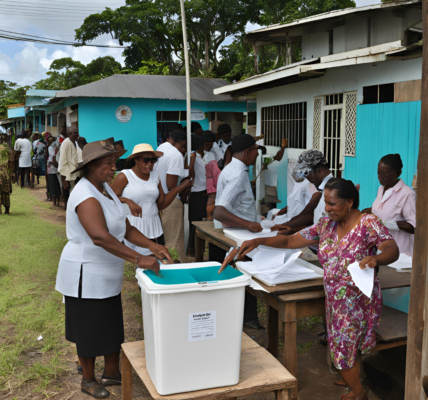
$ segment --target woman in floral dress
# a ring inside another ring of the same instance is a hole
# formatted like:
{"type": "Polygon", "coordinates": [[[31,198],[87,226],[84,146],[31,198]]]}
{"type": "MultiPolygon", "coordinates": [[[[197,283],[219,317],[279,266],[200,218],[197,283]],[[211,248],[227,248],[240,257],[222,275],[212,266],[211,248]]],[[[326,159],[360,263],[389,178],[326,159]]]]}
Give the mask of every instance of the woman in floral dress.
{"type": "MultiPolygon", "coordinates": [[[[354,283],[347,269],[350,264],[358,261],[360,268],[376,268],[380,265],[390,264],[398,259],[399,253],[398,248],[388,230],[376,216],[362,213],[358,210],[359,202],[359,193],[352,182],[342,179],[331,179],[325,187],[324,193],[327,217],[321,218],[318,223],[292,236],[279,235],[272,238],[262,238],[244,242],[237,257],[241,257],[260,245],[281,248],[297,249],[315,245],[319,245],[318,258],[324,269],[324,282],[326,293],[326,319],[328,334],[328,342],[333,362],[352,392],[341,396],[341,400],[366,400],[368,396],[359,379],[359,364],[357,354],[359,349],[364,355],[376,346],[376,332],[381,316],[382,296],[377,273],[374,278],[374,288],[370,298],[363,294],[354,283]],[[378,248],[382,253],[377,254],[378,248]]],[[[227,264],[234,255],[230,254],[223,265],[227,264]]]]}

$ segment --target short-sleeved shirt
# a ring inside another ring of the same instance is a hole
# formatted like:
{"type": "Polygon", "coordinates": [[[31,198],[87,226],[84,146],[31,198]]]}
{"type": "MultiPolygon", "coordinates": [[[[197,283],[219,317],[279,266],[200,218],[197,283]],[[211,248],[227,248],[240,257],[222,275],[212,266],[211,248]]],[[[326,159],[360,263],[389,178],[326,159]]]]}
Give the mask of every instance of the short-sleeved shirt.
{"type": "MultiPolygon", "coordinates": [[[[405,184],[401,178],[396,185],[384,193],[384,187],[380,186],[378,190],[377,196],[372,206],[372,213],[378,217],[384,222],[391,221],[406,221],[416,228],[416,195],[412,188],[405,184]]],[[[391,234],[395,240],[399,248],[400,253],[406,253],[413,256],[414,236],[415,235],[400,229],[400,230],[391,232],[391,234]]]]}
{"type": "Polygon", "coordinates": [[[296,182],[291,193],[287,198],[287,216],[289,220],[295,217],[301,213],[310,201],[313,195],[318,192],[315,186],[305,179],[301,182],[296,182]]]}
{"type": "Polygon", "coordinates": [[[184,158],[180,151],[171,144],[167,142],[165,142],[158,147],[157,151],[163,152],[164,154],[158,161],[154,167],[154,171],[158,174],[165,194],[169,192],[166,181],[167,175],[175,175],[181,178],[187,177],[189,171],[184,169],[184,158]]]}
{"type": "MultiPolygon", "coordinates": [[[[256,205],[246,165],[235,157],[233,157],[231,162],[223,169],[218,180],[217,187],[217,192],[215,205],[224,207],[231,213],[242,219],[252,222],[257,222],[257,218],[256,205]]],[[[219,229],[223,227],[220,221],[214,220],[215,229],[219,229]]]]}
{"type": "Polygon", "coordinates": [[[22,168],[28,168],[32,166],[31,155],[32,146],[30,141],[28,139],[24,138],[22,139],[17,139],[15,143],[14,149],[15,151],[19,151],[21,152],[19,158],[19,167],[22,168]]]}
{"type": "Polygon", "coordinates": [[[73,173],[78,165],[78,156],[76,146],[69,138],[66,138],[61,145],[61,149],[58,162],[58,170],[61,175],[65,177],[65,180],[70,181],[76,180],[79,175],[79,172],[73,173]]]}
{"type": "Polygon", "coordinates": [[[124,267],[124,260],[108,252],[101,247],[95,245],[82,225],[76,211],[77,206],[89,198],[94,198],[101,204],[109,233],[120,242],[124,241],[126,230],[126,213],[123,205],[108,184],[104,183],[104,188],[111,198],[111,200],[97,190],[86,178],[82,178],[71,193],[67,206],[66,219],[66,230],[68,242],[62,252],[59,264],[56,283],[56,290],[66,296],[78,297],[80,275],[82,272],[82,298],[93,298],[100,299],[115,296],[121,292],[124,267]]]}
{"type": "Polygon", "coordinates": [[[228,144],[226,143],[221,139],[220,139],[218,143],[215,142],[212,149],[216,156],[216,160],[219,161],[224,158],[225,153],[227,149],[231,144],[231,140],[228,144]]]}
{"type": "Polygon", "coordinates": [[[218,181],[221,171],[218,165],[215,153],[211,151],[205,154],[205,170],[206,178],[207,192],[208,194],[217,192],[217,187],[218,181]]]}
{"type": "Polygon", "coordinates": [[[58,173],[58,169],[52,164],[53,162],[53,158],[56,157],[57,150],[53,142],[48,148],[48,155],[47,170],[48,174],[56,174],[58,173]]]}

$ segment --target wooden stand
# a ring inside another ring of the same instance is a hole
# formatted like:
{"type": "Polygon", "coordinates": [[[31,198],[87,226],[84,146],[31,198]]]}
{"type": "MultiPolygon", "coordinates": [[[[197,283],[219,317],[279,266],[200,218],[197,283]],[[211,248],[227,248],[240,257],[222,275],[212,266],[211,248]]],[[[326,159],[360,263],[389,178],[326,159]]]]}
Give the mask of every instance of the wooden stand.
{"type": "Polygon", "coordinates": [[[238,385],[163,396],[158,393],[146,369],[145,348],[144,341],[126,343],[122,344],[122,400],[132,400],[132,371],[133,367],[154,400],[182,400],[186,399],[197,400],[211,400],[236,399],[236,397],[257,393],[274,391],[276,395],[276,400],[291,400],[290,392],[296,385],[297,380],[270,354],[245,334],[243,333],[240,372],[240,380],[238,385]]]}

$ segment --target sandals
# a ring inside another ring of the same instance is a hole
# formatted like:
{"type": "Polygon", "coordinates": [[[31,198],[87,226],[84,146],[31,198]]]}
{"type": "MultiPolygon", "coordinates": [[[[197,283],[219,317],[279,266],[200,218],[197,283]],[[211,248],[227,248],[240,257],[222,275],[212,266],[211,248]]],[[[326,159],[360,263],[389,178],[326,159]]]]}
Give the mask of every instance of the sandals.
{"type": "Polygon", "coordinates": [[[91,396],[95,398],[107,398],[110,394],[110,392],[100,385],[95,379],[91,380],[86,380],[82,378],[81,386],[81,390],[82,392],[91,396]]]}
{"type": "MultiPolygon", "coordinates": [[[[346,394],[342,394],[340,397],[340,400],[355,400],[355,395],[352,391],[346,394]]],[[[366,392],[364,398],[363,396],[362,400],[368,400],[368,393],[366,392]]]]}

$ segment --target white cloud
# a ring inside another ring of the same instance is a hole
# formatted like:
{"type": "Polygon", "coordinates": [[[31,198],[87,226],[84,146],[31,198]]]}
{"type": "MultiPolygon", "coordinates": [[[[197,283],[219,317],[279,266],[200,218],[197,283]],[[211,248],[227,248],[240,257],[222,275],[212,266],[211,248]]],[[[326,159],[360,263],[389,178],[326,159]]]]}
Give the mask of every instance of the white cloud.
{"type": "Polygon", "coordinates": [[[13,61],[12,60],[8,55],[4,54],[0,51],[0,78],[3,74],[6,78],[6,80],[10,80],[8,79],[7,78],[7,74],[8,76],[11,72],[11,69],[13,61]]]}

